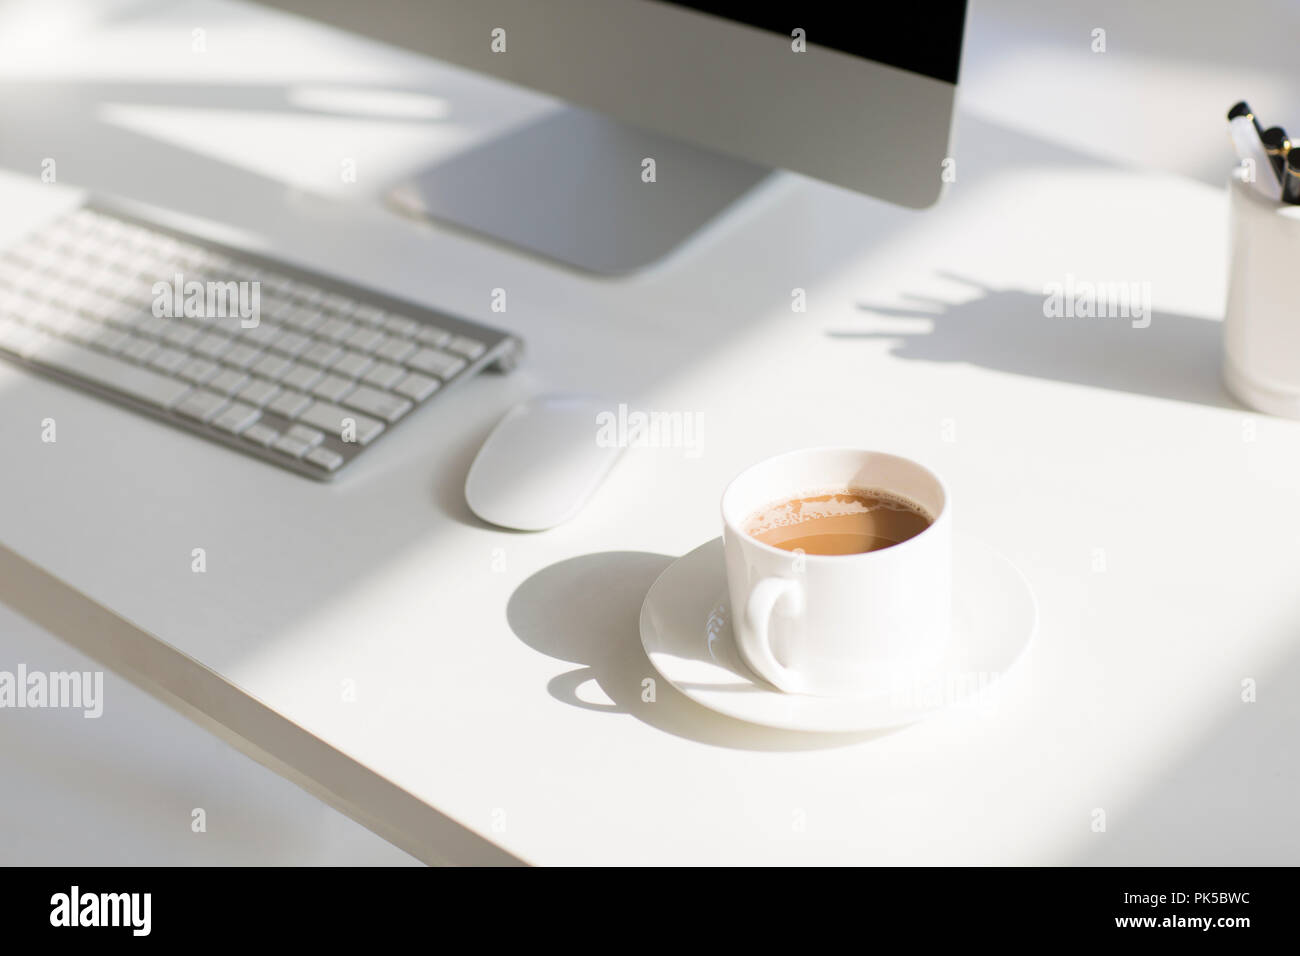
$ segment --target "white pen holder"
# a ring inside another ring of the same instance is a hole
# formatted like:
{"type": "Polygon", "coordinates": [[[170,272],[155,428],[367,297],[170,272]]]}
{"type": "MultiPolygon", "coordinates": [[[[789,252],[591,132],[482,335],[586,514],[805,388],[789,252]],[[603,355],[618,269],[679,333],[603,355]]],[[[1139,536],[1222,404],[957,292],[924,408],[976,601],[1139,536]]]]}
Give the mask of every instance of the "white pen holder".
{"type": "MultiPolygon", "coordinates": [[[[1300,419],[1300,206],[1268,199],[1247,183],[1235,178],[1229,181],[1230,225],[1230,261],[1224,331],[1224,383],[1239,401],[1264,413],[1300,419]]],[[[1272,175],[1267,168],[1260,175],[1272,175]]]]}

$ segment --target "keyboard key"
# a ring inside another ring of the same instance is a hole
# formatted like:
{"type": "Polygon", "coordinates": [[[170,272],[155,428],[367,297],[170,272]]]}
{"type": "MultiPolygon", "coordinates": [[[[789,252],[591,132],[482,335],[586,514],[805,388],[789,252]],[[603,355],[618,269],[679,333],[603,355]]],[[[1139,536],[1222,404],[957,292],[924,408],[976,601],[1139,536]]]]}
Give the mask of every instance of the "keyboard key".
{"type": "Polygon", "coordinates": [[[274,380],[279,379],[292,365],[291,360],[282,355],[271,353],[264,353],[251,367],[251,371],[263,377],[274,380]]]}
{"type": "Polygon", "coordinates": [[[63,333],[72,340],[86,344],[92,342],[102,327],[99,324],[76,316],[69,316],[63,333]]]}
{"type": "Polygon", "coordinates": [[[62,304],[57,304],[52,307],[43,307],[44,311],[31,316],[31,321],[48,333],[61,337],[66,335],[73,316],[71,308],[62,304]]]}
{"type": "Polygon", "coordinates": [[[246,381],[248,377],[245,373],[232,369],[223,369],[205,384],[207,388],[225,395],[233,395],[246,381]]]}
{"type": "Polygon", "coordinates": [[[159,349],[149,361],[150,366],[166,373],[175,373],[188,362],[190,357],[188,353],[175,349],[164,347],[159,349]]]}
{"type": "Polygon", "coordinates": [[[113,354],[126,358],[126,351],[137,342],[146,342],[149,340],[137,338],[129,333],[122,333],[122,338],[118,339],[116,346],[113,346],[113,354]]]}
{"type": "Polygon", "coordinates": [[[34,304],[27,308],[24,317],[27,324],[42,327],[48,327],[54,325],[62,309],[47,302],[42,301],[34,304]]]}
{"type": "Polygon", "coordinates": [[[412,402],[390,393],[362,385],[349,394],[343,401],[344,405],[375,416],[391,424],[400,418],[413,407],[412,402]]]}
{"type": "Polygon", "coordinates": [[[262,354],[260,350],[243,343],[236,343],[222,358],[223,363],[242,369],[248,369],[258,357],[262,354]]]}
{"type": "Polygon", "coordinates": [[[327,294],[321,304],[323,308],[343,316],[350,316],[353,310],[357,307],[358,303],[354,300],[346,296],[338,294],[327,294]]]}
{"type": "Polygon", "coordinates": [[[414,343],[405,338],[389,337],[375,350],[375,355],[379,358],[395,363],[400,363],[415,351],[417,347],[414,343]]]}
{"type": "MultiPolygon", "coordinates": [[[[243,324],[244,320],[238,315],[227,315],[210,318],[206,320],[206,326],[208,330],[222,334],[232,338],[240,339],[244,332],[243,324]]],[[[255,344],[246,341],[245,344],[255,344]]]]}
{"type": "Polygon", "coordinates": [[[176,411],[183,415],[206,423],[218,414],[229,402],[225,396],[199,389],[195,389],[176,405],[176,411]]]}
{"type": "Polygon", "coordinates": [[[406,360],[407,366],[425,373],[435,375],[445,380],[451,377],[464,368],[466,363],[463,359],[435,349],[425,348],[420,350],[406,360]]]}
{"type": "Polygon", "coordinates": [[[354,383],[349,379],[339,376],[327,375],[309,389],[313,395],[331,401],[336,401],[353,389],[354,383]]]}
{"type": "Polygon", "coordinates": [[[208,358],[218,358],[229,350],[233,343],[229,338],[215,333],[209,333],[202,336],[192,347],[195,352],[208,358]]]}
{"type": "Polygon", "coordinates": [[[267,272],[262,278],[262,285],[263,289],[280,298],[284,298],[288,297],[291,284],[291,280],[286,276],[276,273],[267,272]]]}
{"type": "Polygon", "coordinates": [[[22,355],[41,344],[44,337],[36,331],[9,319],[2,319],[0,323],[0,352],[6,352],[13,355],[22,355]]]}
{"type": "Polygon", "coordinates": [[[436,379],[416,373],[410,373],[395,386],[393,390],[418,402],[423,401],[441,386],[436,379]]]}
{"type": "Polygon", "coordinates": [[[57,287],[50,292],[51,303],[57,311],[54,319],[59,325],[58,331],[62,332],[66,329],[64,324],[71,321],[77,317],[78,311],[77,297],[82,290],[66,286],[66,291],[61,293],[57,287]]]}
{"type": "Polygon", "coordinates": [[[122,302],[112,314],[107,317],[106,321],[126,331],[132,330],[137,322],[143,322],[147,319],[152,317],[150,313],[143,309],[138,304],[122,302]]]}
{"type": "Polygon", "coordinates": [[[294,458],[300,458],[311,448],[308,444],[300,440],[284,435],[275,441],[273,447],[277,450],[289,455],[294,458]]]}
{"type": "Polygon", "coordinates": [[[476,359],[484,353],[486,347],[482,343],[464,336],[453,337],[446,347],[448,350],[465,356],[471,360],[476,359]]]}
{"type": "Polygon", "coordinates": [[[99,331],[90,344],[105,351],[116,352],[126,345],[129,340],[129,335],[119,329],[107,325],[99,331]]]}
{"type": "Polygon", "coordinates": [[[314,333],[316,337],[337,343],[341,342],[349,336],[355,327],[349,322],[335,317],[331,317],[321,324],[314,333]]]}
{"type": "Polygon", "coordinates": [[[343,464],[343,457],[336,452],[324,447],[316,447],[306,454],[305,460],[317,465],[330,472],[334,471],[343,464]]]}
{"type": "Polygon", "coordinates": [[[261,308],[261,316],[268,319],[277,324],[284,324],[288,316],[292,314],[297,307],[296,303],[290,299],[273,295],[271,290],[264,284],[262,289],[261,308]]]}
{"type": "Polygon", "coordinates": [[[302,333],[291,330],[284,330],[269,345],[270,349],[290,357],[296,357],[311,344],[312,340],[302,333]]]}
{"type": "Polygon", "coordinates": [[[376,328],[368,326],[359,326],[343,341],[349,348],[368,353],[373,351],[386,340],[384,334],[376,328]]]}
{"type": "Polygon", "coordinates": [[[334,374],[350,378],[356,378],[366,371],[375,362],[369,356],[347,349],[342,356],[333,364],[331,370],[334,374]]]}
{"type": "Polygon", "coordinates": [[[299,392],[286,390],[271,401],[266,408],[271,411],[290,419],[296,418],[301,412],[312,404],[311,398],[299,392]]]}
{"type": "Polygon", "coordinates": [[[280,390],[280,386],[262,379],[253,378],[238,391],[236,397],[242,401],[260,408],[266,405],[280,390]]]}
{"type": "Polygon", "coordinates": [[[248,262],[234,262],[228,270],[231,277],[238,281],[261,282],[265,274],[261,267],[248,262]]]}
{"type": "Polygon", "coordinates": [[[172,320],[150,315],[136,324],[134,330],[136,334],[158,339],[171,327],[172,320]]]}
{"type": "Polygon", "coordinates": [[[161,337],[167,344],[180,347],[188,347],[203,334],[201,329],[192,324],[186,324],[180,321],[171,321],[161,337]]]}
{"type": "Polygon", "coordinates": [[[323,374],[319,369],[303,364],[295,364],[279,380],[286,386],[300,390],[308,390],[314,384],[322,378],[323,374]]]}
{"type": "Polygon", "coordinates": [[[327,320],[328,316],[317,309],[305,306],[297,305],[286,314],[283,320],[283,325],[297,330],[305,334],[311,333],[327,320]]]}
{"type": "Polygon", "coordinates": [[[109,316],[113,314],[118,304],[115,300],[105,296],[97,294],[87,289],[87,293],[83,300],[82,311],[96,320],[101,322],[106,321],[109,316]]]}
{"type": "Polygon", "coordinates": [[[258,325],[251,327],[247,327],[242,324],[245,320],[241,320],[241,326],[234,334],[237,341],[257,347],[266,347],[279,338],[283,331],[282,327],[265,320],[260,321],[258,325]]]}
{"type": "Polygon", "coordinates": [[[236,402],[220,413],[212,422],[213,426],[237,435],[260,419],[261,412],[253,406],[236,402]]]}
{"type": "Polygon", "coordinates": [[[85,379],[97,385],[161,408],[171,408],[191,390],[189,384],[82,346],[51,339],[47,339],[30,354],[30,359],[39,365],[85,379]]]}
{"type": "Polygon", "coordinates": [[[215,363],[202,358],[194,358],[179,370],[179,376],[196,384],[203,384],[219,372],[222,368],[215,363]]]}
{"type": "Polygon", "coordinates": [[[405,373],[401,367],[392,364],[380,362],[365,373],[362,378],[363,381],[384,388],[391,388],[393,384],[402,378],[405,373]]]}
{"type": "Polygon", "coordinates": [[[325,342],[315,342],[301,355],[301,361],[305,362],[323,369],[329,367],[342,354],[343,350],[333,343],[325,342]]]}
{"type": "Polygon", "coordinates": [[[175,240],[176,243],[174,255],[180,258],[184,261],[191,261],[196,262],[201,261],[204,250],[200,247],[192,243],[182,240],[175,240]]]}
{"type": "Polygon", "coordinates": [[[286,434],[290,437],[303,442],[310,447],[313,447],[321,442],[325,437],[322,432],[308,426],[299,424],[290,428],[286,434]]]}
{"type": "Polygon", "coordinates": [[[149,361],[155,353],[159,350],[159,346],[151,340],[137,337],[132,337],[120,354],[126,358],[143,364],[149,361]]]}
{"type": "Polygon", "coordinates": [[[387,331],[403,338],[408,338],[418,329],[419,325],[415,320],[403,316],[391,315],[383,323],[383,328],[387,331]]]}
{"type": "Polygon", "coordinates": [[[262,423],[256,423],[242,433],[242,437],[262,447],[270,447],[275,440],[279,438],[279,433],[274,429],[262,423]]]}
{"type": "Polygon", "coordinates": [[[326,402],[316,402],[299,416],[300,420],[327,433],[347,440],[344,436],[344,424],[350,420],[355,426],[355,441],[364,446],[380,434],[386,428],[382,422],[326,402]]]}
{"type": "Polygon", "coordinates": [[[387,315],[384,311],[374,306],[363,304],[354,309],[352,313],[352,318],[369,325],[378,325],[382,323],[387,315]]]}
{"type": "Polygon", "coordinates": [[[296,298],[308,305],[318,307],[323,303],[326,294],[321,290],[315,287],[300,283],[298,284],[294,293],[296,298]]]}

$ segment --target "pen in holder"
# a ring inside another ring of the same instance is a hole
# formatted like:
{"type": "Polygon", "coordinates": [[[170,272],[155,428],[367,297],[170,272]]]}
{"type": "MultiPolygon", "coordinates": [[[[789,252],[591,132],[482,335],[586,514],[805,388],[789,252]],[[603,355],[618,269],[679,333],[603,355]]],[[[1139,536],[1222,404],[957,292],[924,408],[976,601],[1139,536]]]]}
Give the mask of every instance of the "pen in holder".
{"type": "MultiPolygon", "coordinates": [[[[1230,225],[1230,256],[1227,303],[1224,322],[1224,379],[1226,387],[1239,401],[1259,411],[1289,418],[1300,418],[1300,206],[1267,198],[1246,181],[1233,177],[1229,183],[1230,225]]],[[[1272,176],[1271,168],[1255,169],[1259,176],[1272,176]]]]}

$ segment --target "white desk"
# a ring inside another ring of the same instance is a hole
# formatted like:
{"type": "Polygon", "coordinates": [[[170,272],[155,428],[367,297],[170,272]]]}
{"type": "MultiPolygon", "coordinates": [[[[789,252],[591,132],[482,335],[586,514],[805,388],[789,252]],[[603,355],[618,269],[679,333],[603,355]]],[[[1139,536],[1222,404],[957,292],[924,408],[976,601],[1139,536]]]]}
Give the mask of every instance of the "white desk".
{"type": "Polygon", "coordinates": [[[1220,190],[1178,177],[1123,169],[965,115],[958,123],[959,178],[942,207],[920,216],[787,175],[666,263],[629,281],[595,282],[463,237],[402,222],[367,200],[393,175],[548,107],[493,83],[241,6],[198,4],[119,19],[26,58],[8,57],[0,97],[1,241],[77,198],[34,180],[43,157],[55,157],[61,180],[215,219],[256,246],[417,300],[511,328],[529,341],[528,362],[511,376],[473,381],[400,429],[334,486],[320,486],[19,371],[0,367],[0,596],[423,859],[544,863],[1249,863],[1297,861],[1297,614],[1300,424],[1258,417],[1232,405],[1216,380],[1226,207],[1220,190]],[[731,474],[776,450],[821,443],[864,444],[918,457],[941,469],[956,492],[959,528],[992,542],[1022,567],[1040,599],[1041,634],[1021,672],[984,708],[958,710],[897,733],[828,739],[749,727],[698,708],[660,681],[655,703],[641,702],[641,679],[655,676],[638,643],[636,615],[648,585],[673,557],[718,534],[717,497],[731,474]],[[573,523],[535,536],[488,529],[467,513],[460,491],[473,451],[513,402],[548,389],[600,390],[637,408],[695,413],[704,421],[702,454],[635,448],[573,523]],[[1145,330],[1120,320],[1043,318],[1044,283],[1085,279],[1150,282],[1156,315],[1145,330]],[[438,121],[359,118],[330,88],[362,85],[431,93],[438,121]],[[357,158],[358,184],[336,183],[341,159],[357,158]],[[188,47],[195,24],[207,28],[207,55],[188,47]],[[508,289],[508,312],[488,311],[494,287],[508,289]],[[207,574],[190,572],[192,548],[207,549],[207,574]],[[57,444],[39,441],[44,417],[58,420],[57,444]],[[808,313],[790,311],[792,288],[807,289],[808,313]],[[1257,703],[1240,701],[1242,679],[1257,680],[1257,703]],[[1094,808],[1107,811],[1107,832],[1091,832],[1094,808]],[[888,312],[933,307],[934,321],[888,312]]]}

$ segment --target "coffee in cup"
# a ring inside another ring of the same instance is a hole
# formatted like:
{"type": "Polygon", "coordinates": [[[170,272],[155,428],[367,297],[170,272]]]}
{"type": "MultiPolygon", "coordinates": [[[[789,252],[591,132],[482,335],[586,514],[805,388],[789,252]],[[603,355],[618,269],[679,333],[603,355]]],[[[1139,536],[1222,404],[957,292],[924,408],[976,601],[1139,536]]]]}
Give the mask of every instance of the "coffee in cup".
{"type": "Polygon", "coordinates": [[[849,555],[881,550],[910,539],[929,527],[933,519],[922,506],[902,496],[881,490],[847,488],[785,499],[759,510],[746,521],[744,530],[759,541],[788,551],[819,555],[849,555]]]}

